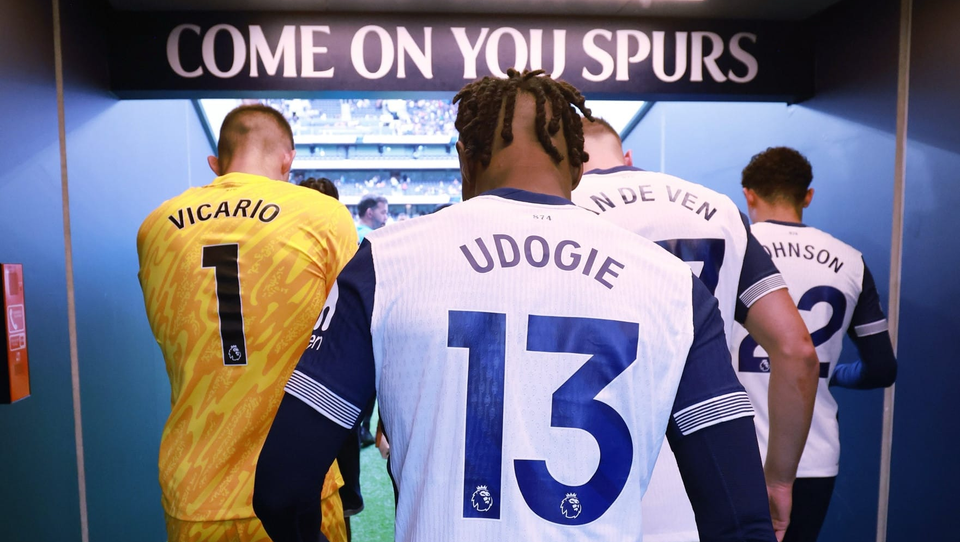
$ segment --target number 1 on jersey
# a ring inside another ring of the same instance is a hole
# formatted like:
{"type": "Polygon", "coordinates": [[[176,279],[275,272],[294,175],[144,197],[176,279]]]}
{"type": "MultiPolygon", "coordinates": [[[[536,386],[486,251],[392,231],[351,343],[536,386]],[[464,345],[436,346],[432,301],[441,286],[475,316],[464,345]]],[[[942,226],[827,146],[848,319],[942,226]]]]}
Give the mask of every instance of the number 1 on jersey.
{"type": "Polygon", "coordinates": [[[224,365],[247,365],[247,355],[240,292],[239,265],[239,244],[203,245],[202,252],[202,268],[215,268],[216,290],[220,333],[224,365]]]}

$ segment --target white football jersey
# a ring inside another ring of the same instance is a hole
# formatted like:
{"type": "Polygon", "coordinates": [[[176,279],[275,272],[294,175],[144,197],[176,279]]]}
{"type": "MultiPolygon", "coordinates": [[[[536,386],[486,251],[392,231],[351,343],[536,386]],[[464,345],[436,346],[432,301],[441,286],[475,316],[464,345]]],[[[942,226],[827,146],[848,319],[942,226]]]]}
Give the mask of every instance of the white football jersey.
{"type": "Polygon", "coordinates": [[[751,238],[745,217],[729,197],[697,184],[669,175],[623,166],[606,170],[593,170],[584,175],[572,198],[574,203],[626,229],[653,241],[685,262],[717,298],[725,325],[725,332],[729,343],[734,321],[744,319],[748,309],[756,301],[771,291],[785,287],[782,278],[767,256],[757,244],[748,242],[751,238]]]}
{"type": "MultiPolygon", "coordinates": [[[[357,380],[375,378],[383,426],[391,444],[391,474],[398,487],[396,541],[583,540],[640,540],[642,521],[639,504],[670,421],[685,435],[717,423],[753,414],[732,370],[726,383],[684,369],[692,344],[697,344],[695,313],[716,302],[692,278],[689,268],[648,241],[594,217],[561,198],[501,188],[430,215],[371,232],[357,255],[341,274],[321,316],[314,338],[285,390],[341,426],[352,427],[366,399],[355,392],[357,380]],[[358,368],[369,365],[376,375],[363,376],[358,368]]],[[[725,370],[729,362],[721,344],[716,362],[725,370]]]]}
{"type": "MultiPolygon", "coordinates": [[[[823,231],[800,224],[770,221],[753,224],[752,231],[767,253],[771,255],[786,281],[790,293],[810,333],[820,361],[820,379],[811,427],[797,473],[797,477],[832,477],[838,474],[840,447],[837,405],[828,387],[829,380],[840,356],[845,330],[857,338],[887,331],[887,323],[877,303],[859,303],[863,294],[876,298],[875,287],[859,251],[823,231]]],[[[738,323],[734,331],[734,364],[757,412],[755,420],[762,457],[766,454],[769,432],[768,390],[769,386],[769,357],[738,323]]]]}
{"type": "MultiPolygon", "coordinates": [[[[593,170],[584,175],[573,195],[574,203],[626,229],[651,240],[687,263],[718,300],[724,322],[727,341],[730,347],[734,322],[744,322],[750,306],[769,292],[786,287],[783,280],[770,258],[753,238],[744,216],[730,198],[703,186],[666,174],[644,171],[628,165],[605,170],[593,170]]],[[[687,497],[673,453],[667,444],[662,450],[643,504],[645,540],[649,542],[691,542],[699,539],[692,507],[687,497]]]]}

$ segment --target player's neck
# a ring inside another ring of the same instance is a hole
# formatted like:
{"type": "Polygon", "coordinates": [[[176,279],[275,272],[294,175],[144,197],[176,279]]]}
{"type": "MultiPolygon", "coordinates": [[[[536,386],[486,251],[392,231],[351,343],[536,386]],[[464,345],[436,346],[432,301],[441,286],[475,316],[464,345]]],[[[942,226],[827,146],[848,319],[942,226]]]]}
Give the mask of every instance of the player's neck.
{"type": "Polygon", "coordinates": [[[506,152],[502,150],[494,155],[490,164],[477,181],[477,194],[499,188],[512,188],[570,199],[572,190],[570,178],[563,173],[567,168],[566,159],[558,166],[541,150],[539,156],[521,152],[506,152]]]}
{"type": "Polygon", "coordinates": [[[754,222],[770,221],[770,220],[783,222],[798,223],[802,223],[802,212],[789,205],[781,204],[771,204],[761,200],[751,210],[751,217],[754,222]]]}
{"type": "Polygon", "coordinates": [[[623,155],[619,153],[609,152],[601,150],[588,150],[589,161],[584,164],[584,171],[587,172],[593,170],[605,170],[626,165],[623,155]]]}
{"type": "Polygon", "coordinates": [[[283,176],[279,168],[274,167],[258,157],[254,158],[247,158],[239,156],[233,159],[225,170],[221,172],[221,175],[237,172],[246,174],[262,176],[275,180],[282,180],[283,176]]]}
{"type": "Polygon", "coordinates": [[[570,201],[572,192],[568,185],[565,191],[560,180],[542,171],[531,171],[526,172],[519,172],[493,179],[489,178],[478,184],[478,194],[500,188],[512,188],[537,193],[561,197],[570,201]]]}

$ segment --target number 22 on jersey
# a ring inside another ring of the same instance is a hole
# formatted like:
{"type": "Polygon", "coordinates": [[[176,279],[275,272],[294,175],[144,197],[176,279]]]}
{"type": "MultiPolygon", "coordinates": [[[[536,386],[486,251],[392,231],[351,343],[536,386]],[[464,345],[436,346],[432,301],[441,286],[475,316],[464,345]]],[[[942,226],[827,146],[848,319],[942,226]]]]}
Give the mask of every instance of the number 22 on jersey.
{"type": "Polygon", "coordinates": [[[220,245],[207,245],[202,247],[202,268],[213,268],[215,272],[217,304],[224,365],[247,365],[247,351],[243,321],[239,271],[239,244],[222,244],[220,245]]]}
{"type": "MultiPolygon", "coordinates": [[[[842,327],[846,308],[846,299],[841,291],[831,286],[816,286],[805,292],[801,297],[797,305],[798,310],[809,311],[815,306],[821,303],[827,303],[831,308],[831,316],[827,323],[821,328],[811,332],[811,337],[814,347],[819,347],[831,339],[842,327]]],[[[739,372],[768,373],[770,369],[769,357],[765,355],[761,356],[755,355],[759,344],[749,335],[743,339],[738,352],[739,372]]],[[[829,377],[830,362],[820,362],[819,378],[825,378],[829,377]]]]}
{"type": "MultiPolygon", "coordinates": [[[[554,479],[543,460],[514,459],[513,464],[520,493],[531,510],[544,520],[563,525],[582,525],[596,520],[610,508],[625,486],[633,460],[633,444],[627,423],[612,407],[594,398],[637,359],[639,324],[611,320],[529,315],[525,351],[593,355],[552,394],[551,427],[581,428],[595,438],[600,450],[600,462],[591,479],[581,486],[568,486],[554,479]]],[[[448,347],[469,349],[468,366],[463,500],[463,518],[500,519],[501,472],[503,445],[504,387],[507,315],[500,313],[449,311],[448,347]]]]}

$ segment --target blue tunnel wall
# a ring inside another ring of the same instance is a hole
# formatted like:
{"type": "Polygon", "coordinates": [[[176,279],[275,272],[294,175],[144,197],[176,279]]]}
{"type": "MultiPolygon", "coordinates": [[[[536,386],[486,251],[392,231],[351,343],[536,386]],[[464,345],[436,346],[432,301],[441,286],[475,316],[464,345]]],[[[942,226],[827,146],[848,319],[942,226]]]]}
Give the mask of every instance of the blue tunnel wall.
{"type": "MultiPolygon", "coordinates": [[[[212,178],[204,160],[211,147],[190,101],[119,101],[107,92],[104,50],[96,12],[83,3],[63,3],[62,7],[66,149],[71,221],[86,486],[90,540],[165,540],[156,465],[161,431],[169,410],[169,386],[161,355],[150,332],[137,279],[136,233],[140,223],[160,202],[212,178]]],[[[0,536],[4,542],[72,541],[81,537],[68,326],[65,255],[51,3],[17,1],[0,6],[0,49],[19,53],[0,55],[0,114],[4,118],[0,139],[0,261],[24,263],[32,396],[14,405],[0,405],[0,536]]]]}
{"type": "Polygon", "coordinates": [[[948,0],[914,0],[904,224],[899,352],[902,363],[896,394],[888,539],[892,541],[956,539],[956,500],[949,496],[949,489],[960,483],[960,466],[956,451],[960,443],[960,423],[957,419],[957,385],[960,379],[960,291],[955,270],[960,268],[960,212],[960,107],[956,106],[960,91],[960,36],[956,25],[960,18],[960,3],[948,0]]]}
{"type": "MultiPolygon", "coordinates": [[[[91,540],[164,540],[163,521],[155,461],[161,429],[169,408],[169,388],[160,355],[149,332],[136,279],[135,231],[143,217],[161,201],[212,178],[202,158],[211,151],[192,106],[186,101],[117,101],[107,91],[105,63],[96,12],[80,2],[63,4],[66,134],[88,515],[91,540]]],[[[801,104],[657,104],[626,141],[639,166],[681,176],[725,192],[742,206],[738,174],[753,154],[771,145],[790,145],[804,152],[813,163],[817,196],[804,219],[863,250],[887,306],[890,271],[899,2],[847,0],[812,21],[817,39],[817,98],[801,104]]],[[[51,8],[48,2],[14,1],[0,5],[0,50],[18,52],[0,57],[0,150],[0,261],[24,263],[33,396],[17,405],[0,405],[0,525],[4,542],[81,540],[71,380],[51,8]]],[[[954,105],[959,94],[960,38],[949,22],[960,20],[960,5],[946,0],[915,0],[900,340],[901,371],[897,391],[889,529],[890,541],[952,539],[954,503],[940,490],[960,483],[960,465],[952,458],[960,433],[953,411],[953,388],[960,375],[956,360],[959,292],[951,273],[960,263],[958,242],[960,193],[960,109],[954,105]]],[[[839,391],[843,452],[840,477],[822,540],[874,541],[882,393],[839,391]]],[[[856,354],[848,344],[845,360],[856,354]]]]}
{"type": "MultiPolygon", "coordinates": [[[[801,104],[657,103],[624,142],[639,167],[680,176],[726,193],[745,211],[739,176],[752,155],[770,146],[785,145],[801,150],[813,163],[815,198],[803,221],[825,230],[861,250],[876,279],[884,308],[888,308],[893,201],[900,1],[848,1],[814,19],[817,39],[817,97],[801,104]]],[[[960,265],[960,246],[955,233],[960,227],[960,137],[960,108],[956,107],[960,78],[945,76],[960,67],[960,40],[953,22],[960,20],[960,4],[942,0],[913,0],[909,116],[902,265],[899,346],[900,371],[896,392],[888,541],[945,540],[956,538],[952,521],[957,506],[942,491],[960,481],[960,466],[953,456],[960,439],[960,425],[953,416],[956,381],[960,381],[960,366],[957,362],[960,291],[951,271],[960,265]]],[[[840,408],[842,456],[840,473],[821,541],[876,541],[876,531],[883,396],[880,391],[835,390],[840,408]]],[[[848,340],[841,361],[855,360],[856,352],[848,340]]]]}
{"type": "Polygon", "coordinates": [[[16,51],[20,54],[0,54],[0,201],[0,263],[23,263],[30,372],[32,396],[14,405],[0,406],[0,538],[14,541],[79,539],[80,519],[71,385],[57,109],[52,36],[52,11],[49,2],[13,2],[0,6],[0,51],[16,51]]]}

